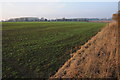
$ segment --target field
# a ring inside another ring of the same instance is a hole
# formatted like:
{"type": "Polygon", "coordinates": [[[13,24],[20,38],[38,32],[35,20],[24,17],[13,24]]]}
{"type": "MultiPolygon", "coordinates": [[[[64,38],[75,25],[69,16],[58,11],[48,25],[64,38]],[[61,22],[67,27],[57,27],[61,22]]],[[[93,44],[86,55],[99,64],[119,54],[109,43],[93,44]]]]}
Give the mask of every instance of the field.
{"type": "Polygon", "coordinates": [[[81,45],[82,45],[86,42],[106,25],[106,23],[101,23],[83,22],[3,22],[2,25],[3,27],[2,32],[3,30],[2,43],[3,67],[3,78],[11,77],[20,78],[36,78],[40,77],[44,78],[44,77],[48,78],[49,76],[54,75],[61,66],[71,57],[70,54],[74,52],[78,49],[79,49],[81,45]]]}

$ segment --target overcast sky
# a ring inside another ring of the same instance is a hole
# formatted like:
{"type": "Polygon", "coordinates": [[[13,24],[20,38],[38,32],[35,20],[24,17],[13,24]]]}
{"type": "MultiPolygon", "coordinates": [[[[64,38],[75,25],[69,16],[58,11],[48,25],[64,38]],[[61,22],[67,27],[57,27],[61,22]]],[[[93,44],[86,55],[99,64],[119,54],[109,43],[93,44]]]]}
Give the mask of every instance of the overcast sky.
{"type": "Polygon", "coordinates": [[[85,18],[110,18],[114,12],[115,13],[118,9],[118,2],[111,2],[113,1],[109,2],[62,2],[58,1],[54,2],[14,2],[15,1],[13,0],[13,2],[3,2],[1,3],[0,16],[1,14],[0,19],[1,20],[2,18],[2,20],[11,18],[20,17],[40,17],[38,18],[44,17],[48,19],[55,18],[64,18],[62,17],[69,18],[82,18],[80,17],[85,18]]]}

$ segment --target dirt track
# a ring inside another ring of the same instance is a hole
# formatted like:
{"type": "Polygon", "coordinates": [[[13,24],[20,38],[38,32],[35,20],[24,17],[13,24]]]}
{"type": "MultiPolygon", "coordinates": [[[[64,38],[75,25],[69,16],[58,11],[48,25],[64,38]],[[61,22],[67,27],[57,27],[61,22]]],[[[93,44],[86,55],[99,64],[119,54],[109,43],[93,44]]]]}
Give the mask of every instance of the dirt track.
{"type": "Polygon", "coordinates": [[[115,23],[111,23],[104,28],[95,36],[84,45],[82,46],[80,50],[79,50],[75,53],[73,53],[73,56],[64,64],[52,78],[103,78],[118,77],[118,72],[120,69],[120,68],[118,69],[118,51],[119,47],[118,49],[118,28],[116,23],[114,22],[115,23]]]}

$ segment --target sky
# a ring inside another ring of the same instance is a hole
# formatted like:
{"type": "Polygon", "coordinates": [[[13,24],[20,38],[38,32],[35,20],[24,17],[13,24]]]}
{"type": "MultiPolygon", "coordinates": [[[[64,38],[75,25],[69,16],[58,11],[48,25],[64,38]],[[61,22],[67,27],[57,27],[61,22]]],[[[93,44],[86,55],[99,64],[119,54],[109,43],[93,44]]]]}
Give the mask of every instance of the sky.
{"type": "Polygon", "coordinates": [[[10,2],[9,1],[3,2],[0,3],[0,20],[6,20],[11,18],[24,17],[39,17],[39,18],[43,17],[48,19],[63,18],[63,17],[68,18],[111,18],[112,14],[117,12],[118,8],[118,4],[117,0],[113,2],[112,1],[112,0],[108,2],[107,1],[107,0],[105,1],[107,2],[86,2],[88,1],[84,2],[78,1],[78,2],[75,0],[74,2],[70,1],[66,1],[66,2],[58,0],[54,0],[53,2],[53,0],[46,2],[35,2],[37,1],[31,2],[15,2],[14,0],[10,2]]]}
{"type": "Polygon", "coordinates": [[[0,2],[118,2],[120,0],[0,0],[0,2]]]}

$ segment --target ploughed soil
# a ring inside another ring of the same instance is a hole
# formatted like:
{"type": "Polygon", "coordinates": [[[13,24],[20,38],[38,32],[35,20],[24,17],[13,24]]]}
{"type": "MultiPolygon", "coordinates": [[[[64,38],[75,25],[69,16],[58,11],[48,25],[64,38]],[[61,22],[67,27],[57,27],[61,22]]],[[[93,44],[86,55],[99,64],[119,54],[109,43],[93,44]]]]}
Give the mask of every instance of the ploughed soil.
{"type": "Polygon", "coordinates": [[[58,70],[56,74],[51,77],[52,78],[115,78],[119,76],[120,66],[118,62],[119,58],[120,58],[118,52],[120,50],[118,50],[120,46],[117,44],[120,42],[119,40],[118,42],[119,38],[118,32],[119,30],[120,32],[120,28],[118,31],[118,25],[116,24],[118,23],[114,22],[109,24],[105,27],[93,37],[87,43],[80,47],[82,48],[78,50],[78,51],[72,54],[70,59],[58,70]]]}

